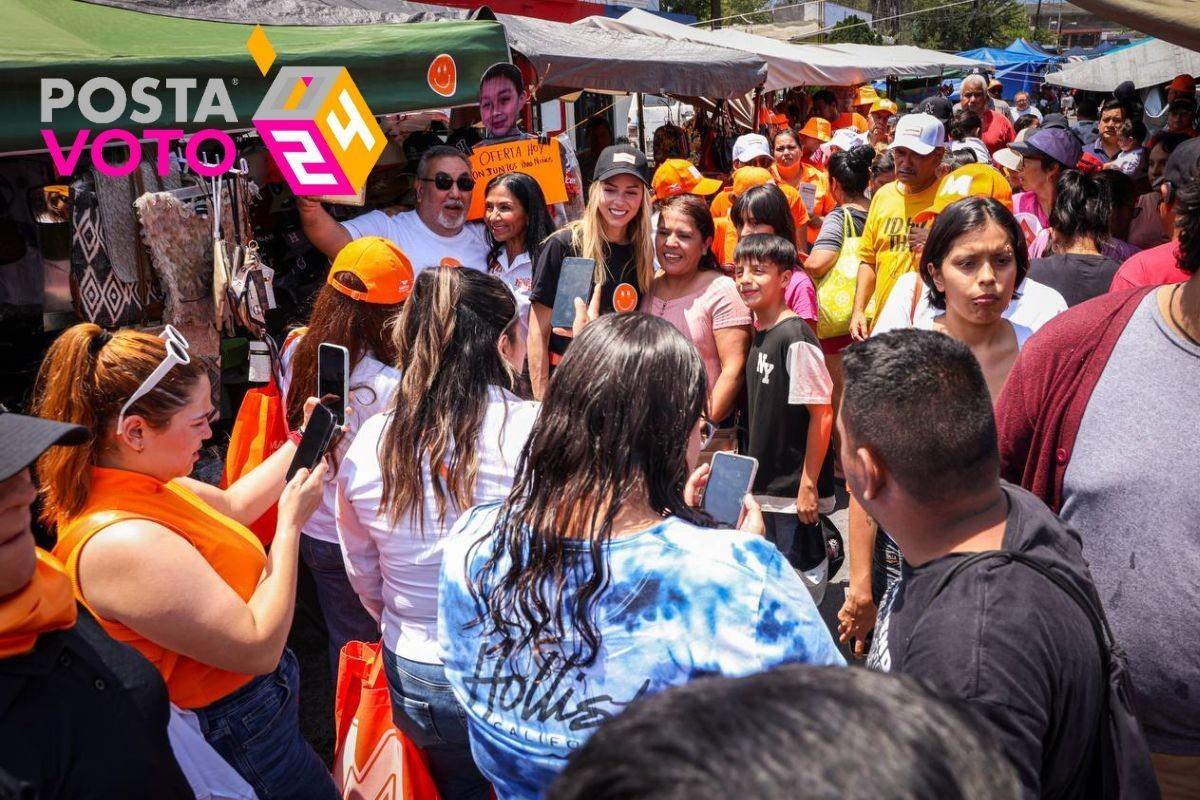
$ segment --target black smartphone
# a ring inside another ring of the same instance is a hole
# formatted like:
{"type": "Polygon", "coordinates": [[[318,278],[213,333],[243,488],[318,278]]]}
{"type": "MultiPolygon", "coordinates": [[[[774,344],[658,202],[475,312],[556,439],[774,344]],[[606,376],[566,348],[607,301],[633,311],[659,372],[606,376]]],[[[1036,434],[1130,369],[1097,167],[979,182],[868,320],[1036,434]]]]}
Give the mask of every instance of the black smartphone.
{"type": "Polygon", "coordinates": [[[551,320],[551,327],[571,329],[575,319],[575,309],[574,300],[579,297],[586,303],[590,301],[595,263],[591,258],[567,257],[562,260],[551,320]]]}
{"type": "Polygon", "coordinates": [[[708,481],[704,493],[702,508],[718,523],[730,527],[736,527],[740,519],[744,495],[751,489],[759,463],[755,458],[722,451],[714,453],[708,481]]]}
{"type": "Polygon", "coordinates": [[[296,452],[287,470],[285,481],[290,481],[301,468],[314,469],[326,452],[338,425],[332,411],[319,403],[313,410],[307,423],[296,452]]]}
{"type": "Polygon", "coordinates": [[[320,343],[318,350],[317,398],[333,413],[338,425],[345,425],[345,409],[348,403],[349,391],[349,352],[344,346],[327,343],[320,343]]]}

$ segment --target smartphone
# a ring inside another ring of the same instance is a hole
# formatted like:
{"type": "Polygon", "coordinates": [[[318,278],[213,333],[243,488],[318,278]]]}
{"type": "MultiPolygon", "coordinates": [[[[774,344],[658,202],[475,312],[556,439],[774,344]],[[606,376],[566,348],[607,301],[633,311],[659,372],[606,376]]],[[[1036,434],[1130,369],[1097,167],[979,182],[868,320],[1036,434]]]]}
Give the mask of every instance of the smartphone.
{"type": "Polygon", "coordinates": [[[713,456],[709,477],[704,493],[702,508],[719,524],[733,528],[738,524],[742,512],[744,495],[751,489],[758,467],[757,459],[718,450],[713,456]]]}
{"type": "Polygon", "coordinates": [[[345,409],[348,403],[349,393],[349,352],[344,346],[321,342],[318,349],[317,397],[332,413],[338,425],[345,425],[345,409]]]}
{"type": "Polygon", "coordinates": [[[301,468],[314,469],[326,452],[338,425],[332,411],[319,403],[313,410],[307,423],[296,452],[287,470],[285,481],[290,481],[301,468]]]}
{"type": "Polygon", "coordinates": [[[571,329],[575,319],[575,298],[580,298],[586,303],[590,301],[595,263],[591,258],[567,257],[562,261],[551,320],[551,327],[571,329]]]}

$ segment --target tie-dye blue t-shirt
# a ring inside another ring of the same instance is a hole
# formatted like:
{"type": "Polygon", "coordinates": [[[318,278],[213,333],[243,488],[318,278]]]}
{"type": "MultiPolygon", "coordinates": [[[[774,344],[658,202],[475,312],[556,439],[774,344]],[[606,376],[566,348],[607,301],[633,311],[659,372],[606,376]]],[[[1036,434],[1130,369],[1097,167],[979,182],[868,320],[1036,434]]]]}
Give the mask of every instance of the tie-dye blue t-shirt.
{"type": "MultiPolygon", "coordinates": [[[[439,593],[439,637],[446,675],[468,716],[473,757],[502,800],[539,798],[563,767],[569,754],[583,744],[596,727],[638,698],[705,675],[742,676],[784,663],[845,664],[807,590],[777,549],[761,538],[738,531],[704,529],[672,517],[641,533],[613,540],[606,547],[611,579],[595,606],[602,643],[592,667],[565,668],[563,656],[550,651],[536,665],[527,650],[503,660],[488,652],[496,641],[474,623],[480,612],[468,588],[489,556],[494,539],[471,546],[493,530],[499,505],[481,505],[462,517],[446,541],[439,593]]],[[[573,598],[575,581],[569,581],[565,597],[573,598]]]]}

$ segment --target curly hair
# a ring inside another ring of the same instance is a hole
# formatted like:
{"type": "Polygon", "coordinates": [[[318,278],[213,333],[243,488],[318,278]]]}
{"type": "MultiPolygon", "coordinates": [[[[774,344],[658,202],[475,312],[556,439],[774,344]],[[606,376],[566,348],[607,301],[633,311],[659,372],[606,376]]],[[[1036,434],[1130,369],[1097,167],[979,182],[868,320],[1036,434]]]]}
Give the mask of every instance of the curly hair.
{"type": "Polygon", "coordinates": [[[1179,236],[1179,246],[1178,267],[1190,275],[1195,274],[1200,265],[1200,175],[1196,175],[1181,189],[1176,194],[1174,205],[1175,223],[1179,236]]]}

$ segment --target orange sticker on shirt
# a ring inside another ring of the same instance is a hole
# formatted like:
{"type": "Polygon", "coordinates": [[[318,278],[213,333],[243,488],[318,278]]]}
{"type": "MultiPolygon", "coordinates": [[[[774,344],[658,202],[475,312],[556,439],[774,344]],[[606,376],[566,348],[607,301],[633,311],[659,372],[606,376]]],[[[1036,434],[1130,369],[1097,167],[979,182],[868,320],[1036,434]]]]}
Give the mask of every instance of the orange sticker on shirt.
{"type": "Polygon", "coordinates": [[[636,290],[630,283],[621,283],[615,288],[613,296],[613,307],[618,312],[631,312],[637,309],[639,298],[636,290]]]}
{"type": "Polygon", "coordinates": [[[457,73],[456,64],[452,56],[448,54],[439,54],[431,63],[427,75],[428,84],[433,91],[444,97],[450,97],[455,94],[457,86],[457,73]]]}
{"type": "Polygon", "coordinates": [[[455,258],[450,256],[446,256],[441,259],[438,266],[453,268],[462,268],[463,266],[461,262],[455,258]]]}

